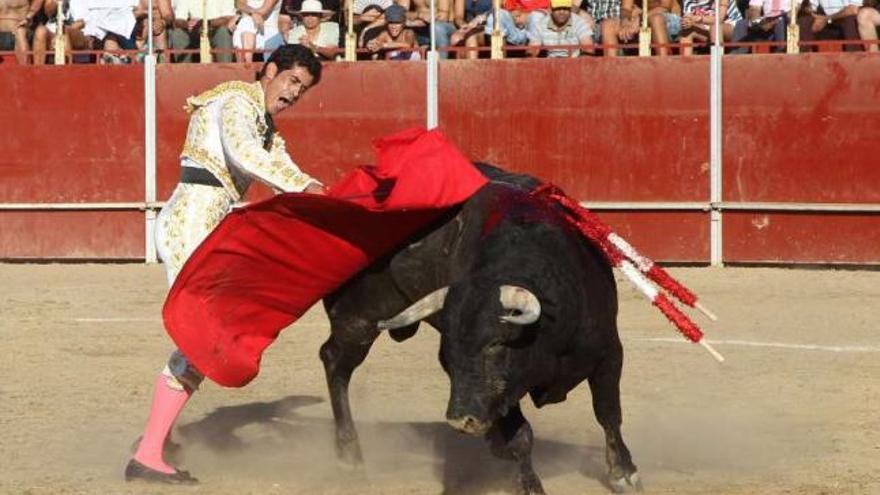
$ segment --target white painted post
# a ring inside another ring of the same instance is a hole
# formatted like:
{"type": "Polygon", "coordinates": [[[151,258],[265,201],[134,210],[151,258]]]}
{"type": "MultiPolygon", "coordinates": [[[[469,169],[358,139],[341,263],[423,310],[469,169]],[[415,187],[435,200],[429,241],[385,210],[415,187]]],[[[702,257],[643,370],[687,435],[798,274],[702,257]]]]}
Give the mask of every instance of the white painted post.
{"type": "Polygon", "coordinates": [[[156,57],[154,51],[152,31],[153,19],[153,0],[148,0],[148,52],[144,59],[145,147],[145,263],[154,263],[158,262],[154,238],[156,215],[153,205],[156,201],[156,108],[155,104],[156,92],[156,57]]]}
{"type": "Polygon", "coordinates": [[[722,200],[722,69],[723,49],[720,42],[723,37],[721,30],[721,17],[727,14],[720,11],[720,0],[715,0],[715,41],[711,47],[710,58],[710,206],[710,262],[712,266],[721,266],[723,262],[722,241],[722,213],[717,207],[722,200]]]}
{"type": "Polygon", "coordinates": [[[439,119],[438,110],[438,62],[439,58],[436,49],[436,42],[434,33],[436,12],[435,8],[435,0],[430,0],[431,17],[430,30],[430,50],[427,55],[427,82],[426,86],[427,90],[426,101],[426,128],[433,129],[437,127],[439,119]]]}

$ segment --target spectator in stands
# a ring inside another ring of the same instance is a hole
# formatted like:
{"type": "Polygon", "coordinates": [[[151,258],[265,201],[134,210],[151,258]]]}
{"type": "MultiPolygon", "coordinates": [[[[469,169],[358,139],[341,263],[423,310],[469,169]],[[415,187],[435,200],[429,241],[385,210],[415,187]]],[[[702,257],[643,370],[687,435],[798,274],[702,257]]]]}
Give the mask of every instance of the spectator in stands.
{"type": "Polygon", "coordinates": [[[375,54],[383,53],[385,59],[398,60],[410,60],[420,58],[418,51],[414,51],[418,46],[414,32],[405,26],[406,18],[406,10],[401,5],[393,4],[384,11],[385,23],[384,29],[375,37],[366,42],[366,47],[375,54]]]}
{"type": "MultiPolygon", "coordinates": [[[[809,7],[805,7],[806,15],[798,17],[798,24],[800,28],[800,40],[806,42],[818,40],[860,40],[857,19],[857,15],[863,0],[809,0],[809,7]]],[[[860,44],[844,44],[844,51],[857,51],[861,50],[860,44]]],[[[802,51],[812,51],[816,47],[803,47],[802,51]]]]}
{"type": "MultiPolygon", "coordinates": [[[[715,42],[715,4],[714,0],[683,0],[683,13],[681,17],[672,16],[671,21],[672,30],[680,30],[679,40],[682,46],[682,55],[692,55],[694,42],[715,42]]],[[[722,41],[729,41],[734,40],[735,28],[739,22],[740,29],[736,30],[737,35],[745,35],[746,26],[741,13],[734,0],[719,0],[720,10],[725,13],[721,23],[722,41]]]]}
{"type": "Polygon", "coordinates": [[[31,49],[31,43],[41,15],[42,0],[0,0],[0,51],[15,51],[18,63],[24,65],[29,62],[28,53],[31,49]]]}
{"type": "MultiPolygon", "coordinates": [[[[90,49],[87,40],[82,33],[84,15],[83,8],[86,0],[68,0],[63,2],[64,12],[62,23],[63,34],[67,51],[74,50],[83,50],[90,49]]],[[[44,0],[43,11],[47,18],[46,23],[38,25],[35,31],[33,44],[34,58],[34,65],[40,65],[46,63],[46,54],[47,48],[50,52],[53,50],[57,27],[58,0],[44,0]]]]}
{"type": "Polygon", "coordinates": [[[385,10],[393,4],[393,0],[353,0],[354,10],[353,16],[354,18],[355,30],[360,34],[366,26],[378,21],[384,21],[383,15],[385,10]]]}
{"type": "Polygon", "coordinates": [[[418,46],[430,46],[430,23],[431,19],[430,0],[397,0],[394,2],[406,9],[407,17],[405,26],[410,29],[415,33],[418,46]]]}
{"type": "MultiPolygon", "coordinates": [[[[453,0],[435,0],[435,13],[433,26],[435,43],[440,59],[447,59],[450,53],[444,49],[450,46],[450,38],[458,29],[453,20],[453,0]]],[[[415,13],[414,18],[425,22],[425,28],[413,27],[421,45],[430,46],[431,13],[430,8],[430,0],[412,0],[415,13]]],[[[401,5],[405,5],[409,0],[400,0],[401,5]]]]}
{"type": "MultiPolygon", "coordinates": [[[[528,29],[531,23],[541,18],[550,7],[549,0],[505,0],[502,8],[499,12],[499,27],[506,45],[523,46],[528,45],[528,29]]],[[[495,14],[489,13],[485,28],[485,35],[490,36],[494,32],[495,14]]]]}
{"type": "Polygon", "coordinates": [[[858,28],[861,39],[870,43],[865,43],[865,49],[870,52],[875,52],[880,51],[880,46],[876,43],[878,39],[878,27],[880,27],[880,12],[878,12],[878,7],[877,2],[870,0],[866,0],[863,8],[858,12],[857,17],[858,28]]]}
{"type": "Polygon", "coordinates": [[[237,57],[240,62],[251,62],[254,58],[254,50],[274,51],[284,42],[279,29],[279,20],[281,5],[281,0],[236,0],[236,6],[242,15],[233,34],[233,47],[243,50],[237,57]]]}
{"type": "Polygon", "coordinates": [[[111,64],[124,64],[131,63],[131,57],[126,54],[111,53],[121,50],[137,50],[135,39],[135,29],[137,22],[135,10],[141,6],[139,0],[102,0],[98,2],[87,1],[85,9],[83,34],[89,38],[89,43],[92,48],[105,51],[98,63],[111,64]]]}
{"type": "Polygon", "coordinates": [[[293,13],[301,20],[290,32],[287,42],[293,44],[301,44],[309,48],[324,60],[334,60],[338,54],[339,40],[340,36],[338,23],[327,20],[333,15],[332,11],[324,10],[320,0],[304,0],[301,5],[301,9],[293,13]]]}
{"type": "Polygon", "coordinates": [[[147,36],[152,35],[153,39],[154,48],[157,53],[160,61],[164,60],[163,52],[169,47],[169,31],[173,27],[174,17],[174,9],[172,4],[172,0],[153,0],[153,24],[150,34],[146,25],[149,5],[147,0],[140,0],[140,6],[139,10],[143,12],[144,18],[139,20],[139,30],[138,43],[141,49],[145,52],[147,43],[147,36]]]}
{"type": "Polygon", "coordinates": [[[574,57],[579,56],[581,52],[593,52],[593,32],[585,20],[577,15],[572,15],[572,0],[550,0],[551,13],[538,16],[528,30],[529,46],[534,48],[527,53],[532,56],[537,56],[541,50],[537,47],[564,46],[579,46],[579,49],[570,50],[566,49],[550,49],[545,52],[548,57],[574,57]]]}
{"type": "MultiPolygon", "coordinates": [[[[454,23],[457,29],[449,38],[449,45],[454,46],[462,45],[469,48],[474,48],[486,46],[485,27],[486,20],[493,7],[493,0],[453,0],[453,13],[454,23]]],[[[470,50],[466,53],[465,58],[478,58],[479,52],[475,50],[470,50]]]]}
{"type": "MultiPolygon", "coordinates": [[[[290,39],[290,30],[294,28],[298,23],[296,12],[302,10],[302,5],[304,0],[282,0],[282,4],[281,11],[279,15],[279,30],[282,34],[282,38],[286,40],[290,39]]],[[[332,13],[326,21],[337,23],[342,28],[342,24],[340,15],[342,11],[342,5],[339,0],[322,0],[322,5],[324,9],[332,13]]]]}
{"type": "MultiPolygon", "coordinates": [[[[170,34],[170,45],[173,50],[194,50],[200,48],[200,41],[202,30],[203,17],[208,17],[208,33],[211,48],[221,50],[229,50],[233,49],[232,34],[234,24],[237,19],[234,0],[212,0],[206,3],[207,8],[206,12],[202,12],[203,6],[202,0],[174,0],[174,15],[175,19],[170,34]]],[[[217,53],[213,55],[214,60],[225,63],[233,62],[231,50],[224,53],[217,53]]],[[[175,62],[192,62],[198,57],[189,53],[176,55],[173,58],[175,62]]]]}
{"type": "Polygon", "coordinates": [[[598,44],[609,45],[601,49],[604,56],[617,56],[619,51],[616,45],[618,41],[625,43],[630,43],[635,41],[639,31],[641,11],[635,7],[633,0],[591,0],[586,8],[586,12],[594,23],[591,27],[593,31],[593,41],[598,44]]]}
{"type": "MultiPolygon", "coordinates": [[[[743,41],[761,41],[784,42],[787,38],[787,27],[790,21],[790,15],[791,5],[789,0],[749,0],[747,16],[748,32],[743,41]]],[[[781,52],[785,50],[784,46],[780,45],[773,48],[773,51],[781,52]]]]}
{"type": "Polygon", "coordinates": [[[649,3],[649,25],[651,28],[653,44],[661,45],[656,48],[656,53],[660,56],[667,56],[670,52],[669,43],[677,42],[680,32],[681,4],[676,0],[661,0],[658,2],[653,2],[649,3]]]}

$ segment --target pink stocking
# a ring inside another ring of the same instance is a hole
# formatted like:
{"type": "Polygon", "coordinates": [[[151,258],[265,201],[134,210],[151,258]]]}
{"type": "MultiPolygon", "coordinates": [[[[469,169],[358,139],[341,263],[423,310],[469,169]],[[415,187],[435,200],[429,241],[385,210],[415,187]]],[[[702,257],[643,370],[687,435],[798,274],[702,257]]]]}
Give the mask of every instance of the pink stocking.
{"type": "Polygon", "coordinates": [[[163,451],[164,443],[180,412],[193,392],[186,390],[178,390],[169,386],[167,379],[170,379],[161,373],[156,382],[152,406],[143,437],[133,459],[148,467],[164,473],[174,473],[176,469],[163,462],[163,451]]]}

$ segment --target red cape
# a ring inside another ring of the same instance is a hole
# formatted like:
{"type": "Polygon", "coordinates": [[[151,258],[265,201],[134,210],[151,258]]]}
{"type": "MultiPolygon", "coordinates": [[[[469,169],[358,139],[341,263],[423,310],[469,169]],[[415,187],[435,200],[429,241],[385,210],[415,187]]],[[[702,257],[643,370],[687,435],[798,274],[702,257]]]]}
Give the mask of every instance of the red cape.
{"type": "Polygon", "coordinates": [[[440,132],[411,129],[373,142],[379,165],[361,167],[348,174],[324,196],[289,193],[236,210],[229,214],[194,252],[180,272],[165,301],[163,316],[168,334],[198,370],[220,385],[239,388],[257,376],[263,350],[287,327],[324,296],[332,292],[380,256],[386,254],[451,207],[463,202],[487,182],[469,160],[440,132]]]}

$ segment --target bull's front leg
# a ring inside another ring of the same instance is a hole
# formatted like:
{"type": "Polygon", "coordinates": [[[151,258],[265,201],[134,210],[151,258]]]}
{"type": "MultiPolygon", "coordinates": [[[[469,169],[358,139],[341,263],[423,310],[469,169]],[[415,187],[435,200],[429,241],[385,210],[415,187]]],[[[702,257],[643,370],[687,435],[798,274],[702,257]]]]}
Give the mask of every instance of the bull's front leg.
{"type": "Polygon", "coordinates": [[[349,382],[354,369],[361,364],[367,355],[375,337],[359,343],[343,342],[334,332],[320,349],[320,356],[325,368],[329,394],[335,421],[336,433],[336,446],[338,458],[347,465],[356,466],[362,464],[363,458],[358,436],[351,413],[348,392],[349,382]]]}
{"type": "Polygon", "coordinates": [[[612,352],[599,363],[589,380],[594,411],[597,419],[604,430],[606,438],[606,460],[608,468],[608,485],[615,493],[622,493],[629,490],[642,491],[642,484],[637,469],[632,460],[631,455],[622,437],[621,430],[622,418],[620,400],[619,384],[622,366],[622,349],[618,348],[616,352],[612,352]]]}
{"type": "Polygon", "coordinates": [[[516,482],[517,493],[529,495],[545,493],[540,480],[533,468],[531,455],[533,443],[533,433],[529,423],[522,414],[520,407],[516,406],[509,411],[507,415],[497,420],[486,434],[486,438],[490,441],[492,453],[499,458],[513,460],[518,464],[518,472],[516,482]]]}

